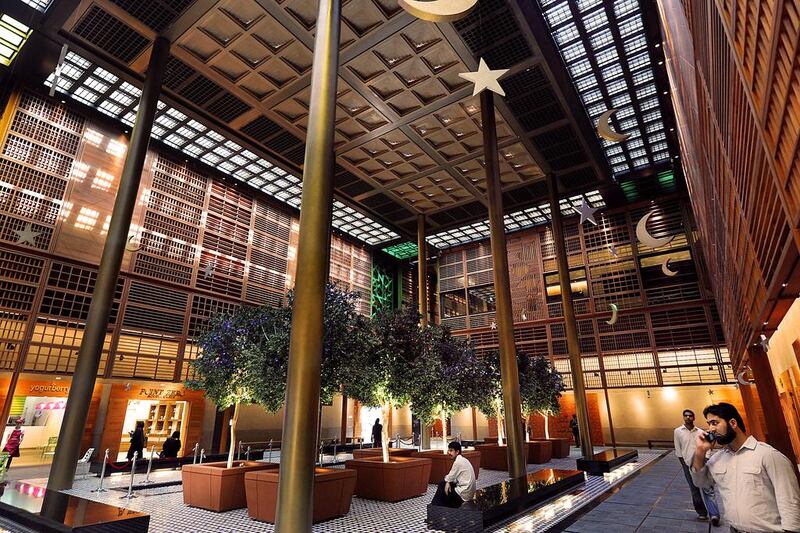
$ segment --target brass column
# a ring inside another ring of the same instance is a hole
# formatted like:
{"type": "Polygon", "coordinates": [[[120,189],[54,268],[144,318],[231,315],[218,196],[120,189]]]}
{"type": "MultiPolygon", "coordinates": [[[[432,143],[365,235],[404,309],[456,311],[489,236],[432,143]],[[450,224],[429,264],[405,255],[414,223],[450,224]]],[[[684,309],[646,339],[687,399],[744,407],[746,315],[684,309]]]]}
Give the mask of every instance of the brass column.
{"type": "Polygon", "coordinates": [[[525,439],[519,423],[522,419],[518,369],[514,339],[514,329],[502,202],[502,191],[500,177],[493,93],[487,89],[480,93],[481,116],[483,135],[484,155],[488,195],[491,251],[493,258],[493,275],[496,297],[496,319],[499,341],[502,387],[506,422],[506,429],[509,476],[514,479],[525,475],[527,459],[524,448],[525,439]]]}
{"type": "Polygon", "coordinates": [[[89,310],[50,473],[47,488],[53,490],[71,489],[80,452],[80,445],[86,422],[98,370],[118,277],[127,241],[132,216],[137,198],[140,181],[162,82],[164,68],[169,54],[170,42],[164,37],[157,37],[154,42],[135,121],[123,168],[89,310]]]}
{"type": "Polygon", "coordinates": [[[418,240],[418,299],[419,311],[422,316],[422,327],[428,326],[427,275],[427,252],[425,230],[425,215],[418,215],[418,230],[417,234],[418,240]]]}
{"type": "Polygon", "coordinates": [[[277,532],[294,533],[312,531],[313,489],[317,444],[315,438],[320,396],[320,375],[325,285],[328,275],[330,250],[329,241],[333,195],[334,150],[334,126],[338,71],[341,0],[320,0],[317,19],[311,83],[311,106],[306,141],[297,261],[294,308],[290,338],[290,348],[283,427],[281,464],[279,480],[275,527],[277,532]]]}
{"type": "Polygon", "coordinates": [[[575,399],[576,411],[578,420],[581,444],[581,450],[584,458],[591,458],[593,454],[585,390],[584,374],[583,374],[577,326],[572,298],[568,260],[564,236],[561,212],[558,199],[556,177],[552,172],[546,176],[551,214],[554,245],[556,255],[567,341],[575,399]]]}

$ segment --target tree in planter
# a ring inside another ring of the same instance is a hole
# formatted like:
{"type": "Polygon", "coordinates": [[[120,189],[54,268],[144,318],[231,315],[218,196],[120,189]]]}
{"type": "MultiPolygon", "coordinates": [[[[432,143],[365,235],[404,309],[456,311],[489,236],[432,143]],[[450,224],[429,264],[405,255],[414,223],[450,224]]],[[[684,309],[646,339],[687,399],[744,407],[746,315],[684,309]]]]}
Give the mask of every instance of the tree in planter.
{"type": "Polygon", "coordinates": [[[242,307],[230,314],[213,315],[208,327],[196,340],[202,351],[190,364],[196,374],[196,378],[185,382],[189,389],[204,390],[206,397],[213,401],[220,410],[233,406],[234,412],[230,426],[230,442],[227,467],[232,468],[236,439],[236,429],[241,404],[257,403],[274,412],[281,407],[285,393],[287,358],[284,351],[283,336],[288,337],[288,313],[285,309],[266,307],[254,308],[242,307]]]}
{"type": "MultiPolygon", "coordinates": [[[[407,381],[415,379],[415,363],[421,356],[423,349],[423,336],[419,327],[420,315],[413,307],[406,307],[402,309],[382,311],[371,321],[361,349],[350,354],[341,367],[341,383],[343,393],[368,407],[381,407],[382,420],[387,421],[390,407],[399,407],[409,402],[407,381]]],[[[384,463],[389,461],[388,442],[388,427],[384,422],[382,434],[382,455],[384,463]]]]}
{"type": "Polygon", "coordinates": [[[503,444],[505,438],[503,426],[504,412],[504,408],[502,396],[502,384],[499,351],[492,351],[483,358],[483,366],[484,372],[478,376],[482,379],[481,386],[477,388],[483,393],[474,399],[473,404],[476,407],[487,417],[496,417],[497,422],[498,444],[503,444]]]}
{"type": "Polygon", "coordinates": [[[558,414],[560,410],[559,400],[565,388],[562,376],[555,369],[550,360],[543,356],[527,356],[523,355],[517,359],[520,371],[520,393],[522,405],[522,411],[526,414],[526,418],[535,412],[542,415],[544,419],[545,438],[549,438],[549,417],[558,414]]]}

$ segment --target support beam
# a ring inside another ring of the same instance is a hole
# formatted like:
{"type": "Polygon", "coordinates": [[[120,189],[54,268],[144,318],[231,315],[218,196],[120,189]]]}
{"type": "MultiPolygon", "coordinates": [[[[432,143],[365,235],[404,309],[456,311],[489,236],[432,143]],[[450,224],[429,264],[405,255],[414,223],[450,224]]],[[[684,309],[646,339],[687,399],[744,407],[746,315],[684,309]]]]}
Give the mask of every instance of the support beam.
{"type": "Polygon", "coordinates": [[[584,458],[589,459],[594,455],[591,439],[585,388],[577,326],[572,298],[568,260],[564,235],[562,217],[558,200],[556,176],[550,172],[546,177],[552,222],[553,237],[559,277],[563,311],[575,401],[580,434],[581,450],[584,458]]]}
{"type": "Polygon", "coordinates": [[[307,132],[297,258],[294,310],[292,321],[280,468],[275,527],[277,532],[294,533],[312,531],[313,489],[317,443],[310,436],[315,435],[320,396],[320,381],[325,284],[328,276],[330,248],[329,243],[333,196],[334,154],[333,144],[339,48],[341,0],[320,0],[316,26],[311,87],[311,107],[307,132]]]}
{"type": "Polygon", "coordinates": [[[348,401],[348,397],[345,393],[342,396],[341,423],[340,426],[340,441],[342,445],[346,444],[347,432],[348,401]]]}
{"type": "Polygon", "coordinates": [[[509,477],[517,478],[525,475],[527,459],[524,447],[525,438],[519,424],[522,419],[518,369],[514,339],[514,329],[504,223],[503,218],[502,188],[499,169],[497,139],[493,93],[487,89],[480,93],[481,118],[483,129],[483,140],[488,200],[491,250],[493,258],[493,274],[496,304],[496,320],[498,331],[503,398],[506,420],[506,430],[509,477]]]}
{"type": "Polygon", "coordinates": [[[118,189],[89,310],[51,469],[47,488],[51,490],[71,489],[80,452],[80,443],[84,430],[101,357],[117,282],[128,236],[132,216],[136,203],[140,181],[160,92],[164,69],[169,53],[169,40],[159,36],[154,42],[137,114],[118,189]]]}
{"type": "Polygon", "coordinates": [[[425,328],[428,324],[427,279],[427,251],[425,229],[425,215],[418,215],[417,221],[418,255],[418,300],[419,312],[422,316],[421,326],[425,328]]]}

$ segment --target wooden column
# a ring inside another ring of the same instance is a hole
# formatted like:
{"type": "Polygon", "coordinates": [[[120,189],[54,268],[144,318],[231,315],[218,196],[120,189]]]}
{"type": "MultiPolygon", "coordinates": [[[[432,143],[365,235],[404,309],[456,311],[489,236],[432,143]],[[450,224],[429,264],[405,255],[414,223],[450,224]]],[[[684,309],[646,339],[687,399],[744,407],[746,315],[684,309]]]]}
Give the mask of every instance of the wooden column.
{"type": "Polygon", "coordinates": [[[343,445],[346,443],[347,433],[347,426],[348,404],[348,398],[346,394],[343,394],[342,397],[341,422],[340,437],[340,441],[343,445]]]}

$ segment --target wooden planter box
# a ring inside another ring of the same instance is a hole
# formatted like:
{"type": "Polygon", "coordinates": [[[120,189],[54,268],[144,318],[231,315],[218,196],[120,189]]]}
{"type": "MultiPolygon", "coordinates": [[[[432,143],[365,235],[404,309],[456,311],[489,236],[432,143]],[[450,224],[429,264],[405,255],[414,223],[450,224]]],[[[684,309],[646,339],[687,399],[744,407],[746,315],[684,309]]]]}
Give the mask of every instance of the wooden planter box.
{"type": "MultiPolygon", "coordinates": [[[[382,457],[382,448],[365,448],[363,449],[354,449],[352,452],[354,459],[359,459],[373,457],[382,457]]],[[[416,449],[410,448],[389,448],[388,450],[390,457],[411,457],[416,451],[416,449]]]]}
{"type": "MultiPolygon", "coordinates": [[[[432,460],[432,466],[428,483],[435,484],[444,479],[444,477],[450,470],[454,461],[450,456],[445,454],[440,450],[427,450],[429,451],[417,452],[412,456],[417,457],[427,458],[432,460]]],[[[471,463],[474,470],[476,479],[478,478],[481,464],[481,453],[476,450],[462,450],[462,455],[471,463]]]]}
{"type": "Polygon", "coordinates": [[[226,468],[227,462],[221,462],[190,465],[185,465],[181,472],[182,478],[184,503],[191,506],[213,511],[220,512],[246,507],[245,484],[245,473],[255,471],[273,469],[278,468],[277,464],[266,463],[251,461],[234,461],[234,465],[231,469],[226,468]]]}
{"type": "Polygon", "coordinates": [[[356,489],[355,494],[362,498],[395,502],[426,494],[432,463],[431,459],[423,458],[395,456],[390,458],[390,462],[384,463],[381,457],[373,457],[349,460],[345,464],[346,468],[357,471],[356,489]]]}
{"type": "Polygon", "coordinates": [[[541,464],[549,462],[552,457],[552,443],[549,441],[535,440],[526,442],[528,448],[527,463],[532,464],[541,464]]]}
{"type": "MultiPolygon", "coordinates": [[[[344,469],[316,468],[314,481],[313,522],[316,523],[347,515],[350,509],[351,501],[356,485],[356,471],[344,469]]],[[[266,470],[249,472],[245,474],[245,485],[247,500],[248,515],[256,520],[274,523],[275,519],[278,489],[279,469],[266,470]]]]}
{"type": "Polygon", "coordinates": [[[552,458],[565,458],[569,457],[571,444],[571,440],[566,438],[552,438],[548,439],[540,439],[545,440],[552,442],[552,458]]]}
{"type": "MultiPolygon", "coordinates": [[[[475,447],[481,454],[481,465],[486,469],[502,471],[508,471],[507,445],[489,444],[482,444],[475,447]]],[[[527,441],[524,445],[524,454],[527,458],[527,441]]]]}

